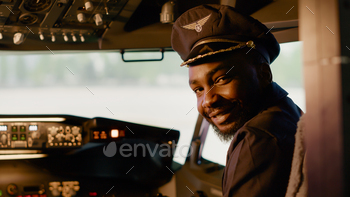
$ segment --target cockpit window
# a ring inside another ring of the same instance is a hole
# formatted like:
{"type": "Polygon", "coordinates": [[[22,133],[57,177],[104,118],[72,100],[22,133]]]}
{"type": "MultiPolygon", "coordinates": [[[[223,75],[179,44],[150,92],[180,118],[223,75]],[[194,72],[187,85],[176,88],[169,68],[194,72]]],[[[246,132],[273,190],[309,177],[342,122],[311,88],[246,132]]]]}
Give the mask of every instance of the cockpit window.
{"type": "MultiPolygon", "coordinates": [[[[185,158],[187,154],[198,114],[196,108],[196,98],[188,86],[188,69],[179,66],[182,62],[176,52],[165,52],[163,61],[155,62],[142,62],[126,63],[122,61],[121,56],[118,52],[59,53],[49,51],[38,54],[9,53],[0,56],[0,89],[1,93],[0,102],[1,114],[66,114],[87,117],[103,117],[144,124],[176,129],[181,132],[177,150],[173,160],[181,164],[185,162],[185,158]]],[[[137,59],[145,57],[158,58],[160,52],[155,52],[154,57],[148,53],[128,53],[128,59],[137,59]]]]}
{"type": "MultiPolygon", "coordinates": [[[[271,68],[273,76],[273,81],[277,82],[277,83],[289,93],[289,97],[305,112],[305,94],[303,85],[302,64],[302,42],[292,42],[288,43],[280,44],[281,49],[279,57],[271,64],[271,68]]],[[[209,127],[209,129],[203,150],[202,157],[207,160],[224,165],[225,165],[226,161],[226,154],[230,144],[229,142],[227,143],[221,142],[214,132],[212,127],[209,127]]]]}

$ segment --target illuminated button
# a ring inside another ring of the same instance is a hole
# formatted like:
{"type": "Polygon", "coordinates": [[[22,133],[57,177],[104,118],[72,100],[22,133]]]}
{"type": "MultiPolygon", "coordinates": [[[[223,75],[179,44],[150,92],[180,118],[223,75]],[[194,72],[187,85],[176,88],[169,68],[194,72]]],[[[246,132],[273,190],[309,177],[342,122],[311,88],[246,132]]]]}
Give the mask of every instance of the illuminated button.
{"type": "Polygon", "coordinates": [[[29,125],[29,129],[28,127],[29,131],[37,131],[38,129],[38,125],[29,125]]]}
{"type": "Polygon", "coordinates": [[[26,140],[26,134],[20,134],[20,140],[26,140]]]}
{"type": "Polygon", "coordinates": [[[55,146],[58,146],[58,143],[54,143],[55,146]]]}
{"type": "Polygon", "coordinates": [[[73,146],[76,146],[76,143],[73,143],[73,146]]]}
{"type": "Polygon", "coordinates": [[[50,143],[50,146],[53,146],[53,143],[50,143]]]}
{"type": "Polygon", "coordinates": [[[33,194],[32,197],[39,197],[39,195],[37,194],[33,194]]]}
{"type": "Polygon", "coordinates": [[[107,139],[107,135],[105,131],[102,131],[101,134],[101,139],[107,139]]]}
{"type": "Polygon", "coordinates": [[[24,195],[24,197],[33,197],[30,195],[24,195]]]}
{"type": "Polygon", "coordinates": [[[111,130],[111,137],[114,138],[118,138],[119,136],[119,130],[118,129],[115,129],[111,130]]]}
{"type": "Polygon", "coordinates": [[[89,196],[97,196],[97,192],[89,192],[89,196]]]}
{"type": "Polygon", "coordinates": [[[64,146],[67,146],[67,142],[64,142],[64,146]]]}
{"type": "Polygon", "coordinates": [[[68,143],[68,146],[72,146],[72,143],[68,143]]]}
{"type": "Polygon", "coordinates": [[[45,194],[41,194],[40,197],[47,197],[47,195],[45,194]]]}
{"type": "Polygon", "coordinates": [[[20,126],[20,132],[25,132],[26,131],[26,127],[24,126],[20,126]]]}
{"type": "Polygon", "coordinates": [[[12,127],[12,132],[17,132],[18,130],[17,131],[17,126],[12,126],[11,129],[12,127]]]}
{"type": "Polygon", "coordinates": [[[7,125],[0,125],[0,131],[7,131],[7,125]]]}
{"type": "Polygon", "coordinates": [[[77,143],[79,147],[81,144],[80,142],[77,143]]]}
{"type": "Polygon", "coordinates": [[[59,146],[62,146],[64,144],[60,143],[59,142],[59,146]]]}
{"type": "Polygon", "coordinates": [[[99,139],[99,133],[101,132],[97,131],[94,131],[93,134],[94,135],[93,138],[95,139],[99,139]]]}
{"type": "Polygon", "coordinates": [[[0,197],[2,196],[2,190],[0,190],[0,197]]]}
{"type": "Polygon", "coordinates": [[[16,134],[12,134],[12,140],[14,141],[18,140],[18,135],[16,134]]]}

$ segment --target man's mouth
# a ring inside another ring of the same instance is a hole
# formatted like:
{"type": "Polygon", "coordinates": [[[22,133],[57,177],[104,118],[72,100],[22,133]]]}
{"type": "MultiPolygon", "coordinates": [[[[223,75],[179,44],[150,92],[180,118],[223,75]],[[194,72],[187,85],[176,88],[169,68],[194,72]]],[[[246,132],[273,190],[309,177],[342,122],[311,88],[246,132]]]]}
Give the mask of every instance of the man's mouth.
{"type": "Polygon", "coordinates": [[[227,108],[219,109],[215,109],[208,114],[208,117],[213,121],[215,125],[220,125],[226,123],[227,121],[232,115],[235,116],[235,114],[231,114],[237,112],[238,105],[236,102],[234,105],[227,108]]]}

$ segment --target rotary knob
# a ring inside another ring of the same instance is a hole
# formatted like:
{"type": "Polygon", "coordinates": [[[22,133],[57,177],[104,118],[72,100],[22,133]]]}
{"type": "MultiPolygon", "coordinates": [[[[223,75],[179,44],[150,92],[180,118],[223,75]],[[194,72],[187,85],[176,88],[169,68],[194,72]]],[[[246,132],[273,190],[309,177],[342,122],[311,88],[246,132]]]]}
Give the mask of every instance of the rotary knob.
{"type": "Polygon", "coordinates": [[[56,139],[59,141],[61,141],[65,138],[64,134],[60,133],[59,132],[56,136],[56,139]]]}
{"type": "Polygon", "coordinates": [[[7,142],[7,138],[6,134],[2,134],[1,136],[1,140],[0,138],[2,144],[5,145],[7,142]]]}
{"type": "Polygon", "coordinates": [[[100,13],[96,14],[95,14],[93,18],[95,22],[96,26],[99,26],[103,24],[102,14],[98,14],[100,13]]]}
{"type": "Polygon", "coordinates": [[[92,2],[90,1],[86,1],[85,4],[85,9],[88,11],[93,11],[93,7],[94,9],[92,2]]]}
{"type": "Polygon", "coordinates": [[[72,134],[76,136],[77,135],[79,134],[80,128],[76,126],[72,127],[72,134]]]}
{"type": "Polygon", "coordinates": [[[35,139],[36,139],[40,138],[40,134],[41,135],[39,131],[34,131],[32,134],[32,138],[35,139]]]}
{"type": "Polygon", "coordinates": [[[7,187],[7,193],[10,195],[14,195],[18,194],[18,189],[17,185],[13,184],[9,184],[7,187]]]}
{"type": "Polygon", "coordinates": [[[68,141],[74,142],[74,138],[73,134],[66,134],[66,136],[65,140],[68,141]]]}
{"type": "Polygon", "coordinates": [[[78,13],[77,16],[77,20],[81,23],[82,23],[86,22],[86,18],[84,14],[85,13],[78,13]]]}
{"type": "Polygon", "coordinates": [[[51,136],[55,136],[57,134],[58,128],[56,127],[50,127],[52,128],[48,128],[49,132],[50,135],[51,133],[51,136]]]}

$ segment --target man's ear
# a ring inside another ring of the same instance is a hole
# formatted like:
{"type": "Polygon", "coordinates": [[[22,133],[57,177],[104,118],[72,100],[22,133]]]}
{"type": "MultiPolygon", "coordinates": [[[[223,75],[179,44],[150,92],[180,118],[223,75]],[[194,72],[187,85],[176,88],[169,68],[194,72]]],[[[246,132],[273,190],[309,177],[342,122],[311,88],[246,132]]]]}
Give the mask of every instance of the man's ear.
{"type": "Polygon", "coordinates": [[[261,85],[265,88],[268,85],[272,82],[272,73],[270,67],[271,66],[267,63],[261,63],[257,68],[257,75],[261,85]]]}

